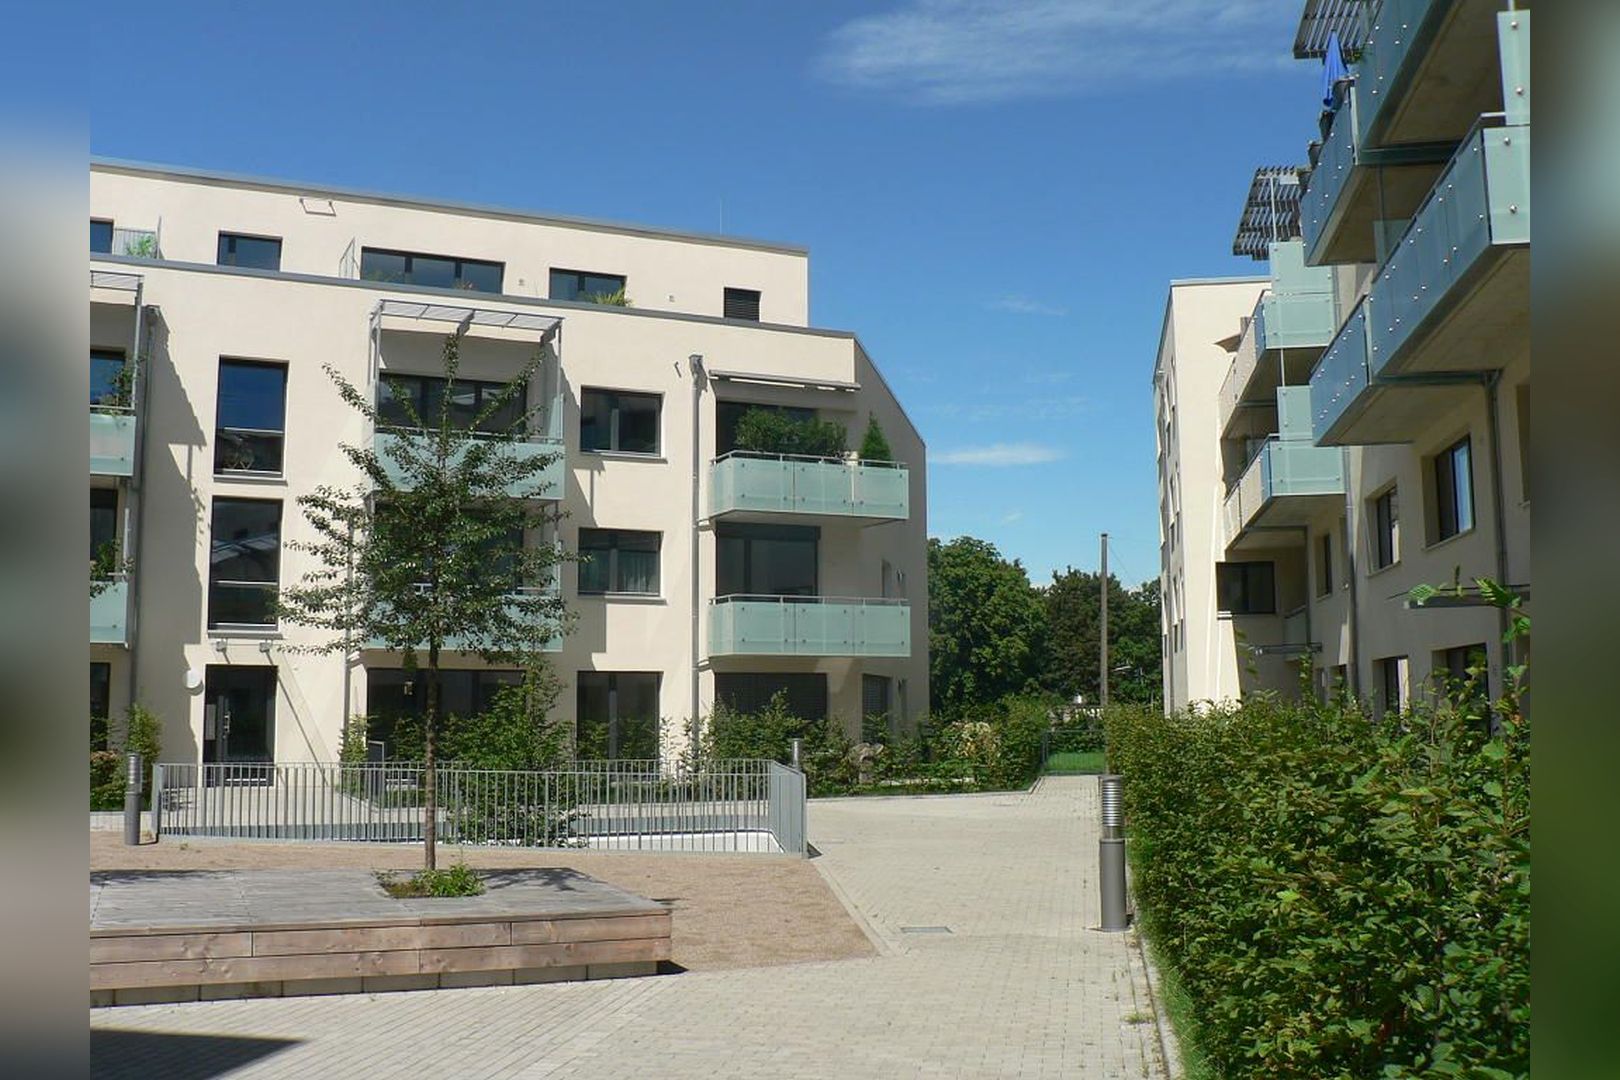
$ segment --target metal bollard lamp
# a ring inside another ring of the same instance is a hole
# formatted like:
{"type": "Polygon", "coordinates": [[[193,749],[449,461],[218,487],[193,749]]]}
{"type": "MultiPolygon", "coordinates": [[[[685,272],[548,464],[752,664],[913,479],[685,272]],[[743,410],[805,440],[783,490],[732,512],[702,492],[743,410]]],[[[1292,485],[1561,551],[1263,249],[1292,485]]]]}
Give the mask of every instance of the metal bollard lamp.
{"type": "Polygon", "coordinates": [[[1099,872],[1101,911],[1101,930],[1113,932],[1123,931],[1128,928],[1126,885],[1124,818],[1122,795],[1122,777],[1117,774],[1104,774],[1099,779],[1101,834],[1099,841],[1099,872]]]}

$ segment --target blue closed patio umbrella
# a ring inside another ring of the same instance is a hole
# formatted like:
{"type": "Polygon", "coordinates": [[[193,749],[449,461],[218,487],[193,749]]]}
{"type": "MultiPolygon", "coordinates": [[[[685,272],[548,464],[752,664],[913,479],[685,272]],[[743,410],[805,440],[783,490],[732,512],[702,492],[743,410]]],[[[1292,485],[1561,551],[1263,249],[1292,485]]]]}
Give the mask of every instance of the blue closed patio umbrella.
{"type": "Polygon", "coordinates": [[[1337,30],[1330,33],[1326,46],[1322,79],[1322,98],[1324,108],[1333,108],[1335,99],[1334,88],[1337,83],[1348,78],[1349,74],[1344,62],[1337,30]]]}

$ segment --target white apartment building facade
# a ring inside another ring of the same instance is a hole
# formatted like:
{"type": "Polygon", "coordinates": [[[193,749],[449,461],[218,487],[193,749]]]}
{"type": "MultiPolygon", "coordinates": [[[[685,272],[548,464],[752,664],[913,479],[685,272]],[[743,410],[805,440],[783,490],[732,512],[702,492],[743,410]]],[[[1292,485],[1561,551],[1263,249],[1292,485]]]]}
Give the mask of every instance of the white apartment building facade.
{"type": "Polygon", "coordinates": [[[1330,89],[1308,166],[1262,167],[1254,177],[1233,252],[1270,262],[1254,302],[1229,306],[1224,325],[1192,341],[1165,331],[1154,383],[1161,442],[1166,708],[1226,699],[1259,687],[1292,694],[1307,682],[1320,694],[1343,687],[1382,712],[1461,677],[1483,657],[1490,694],[1501,692],[1505,667],[1524,661],[1525,644],[1506,645],[1507,616],[1468,587],[1476,577],[1505,583],[1528,601],[1530,580],[1529,445],[1529,5],[1466,0],[1346,5],[1308,0],[1295,42],[1296,56],[1320,62],[1334,34],[1353,62],[1330,89]],[[1197,354],[1197,387],[1212,386],[1216,342],[1231,350],[1211,397],[1165,376],[1166,355],[1197,354]],[[1168,526],[1172,509],[1182,514],[1181,537],[1217,536],[1209,551],[1175,555],[1168,526]],[[1461,580],[1465,594],[1415,606],[1411,588],[1461,580]],[[1186,596],[1177,585],[1193,559],[1215,579],[1215,588],[1186,596]],[[1181,424],[1179,454],[1164,453],[1166,405],[1181,424]],[[1215,642],[1212,654],[1185,647],[1202,639],[1215,642]],[[1189,458],[1216,465],[1189,471],[1189,458]]]}
{"type": "MultiPolygon", "coordinates": [[[[439,360],[446,334],[461,334],[460,394],[479,395],[542,356],[528,395],[541,419],[519,451],[558,456],[535,496],[562,513],[554,540],[590,558],[563,566],[560,585],[573,627],[548,650],[563,687],[557,709],[583,740],[623,757],[679,754],[692,717],[707,716],[719,700],[752,709],[780,689],[801,714],[840,717],[853,733],[872,714],[906,727],[927,711],[926,459],[922,440],[854,334],[809,326],[807,252],[780,245],[121,162],[91,166],[91,549],[117,551],[119,574],[91,602],[91,708],[116,718],[134,700],[161,718],[166,759],[241,762],[333,760],[349,717],[408,714],[420,697],[398,654],[363,647],[329,656],[306,651],[322,633],[276,622],[268,598],[312,567],[292,543],[313,538],[296,500],[323,485],[353,486],[361,477],[338,447],[381,438],[338,394],[323,364],[385,402],[399,387],[421,405],[444,392],[439,360]],[[793,458],[735,451],[736,421],[752,407],[842,422],[856,447],[871,418],[883,427],[895,462],[793,458]]],[[[462,655],[443,684],[447,710],[476,710],[515,675],[462,655]]]]}

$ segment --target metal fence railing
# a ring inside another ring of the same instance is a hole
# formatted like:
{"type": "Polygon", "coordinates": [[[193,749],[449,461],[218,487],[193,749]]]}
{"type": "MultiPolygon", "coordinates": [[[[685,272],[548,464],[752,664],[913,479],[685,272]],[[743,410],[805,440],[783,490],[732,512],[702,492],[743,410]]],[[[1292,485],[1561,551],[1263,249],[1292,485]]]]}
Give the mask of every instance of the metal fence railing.
{"type": "MultiPolygon", "coordinates": [[[[442,843],[653,851],[805,853],[805,783],[800,771],[766,760],[728,760],[681,766],[649,761],[580,761],[546,772],[491,771],[449,764],[436,767],[437,829],[442,843]]],[[[283,840],[422,841],[425,770],[420,763],[304,763],[224,764],[166,763],[155,766],[153,784],[154,830],[157,834],[283,840]]]]}

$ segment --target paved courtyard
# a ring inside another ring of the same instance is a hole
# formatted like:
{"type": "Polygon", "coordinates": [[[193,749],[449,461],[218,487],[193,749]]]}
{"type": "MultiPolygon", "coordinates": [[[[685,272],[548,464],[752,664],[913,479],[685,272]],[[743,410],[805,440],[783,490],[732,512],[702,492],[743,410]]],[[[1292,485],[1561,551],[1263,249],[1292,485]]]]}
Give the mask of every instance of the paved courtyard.
{"type": "Polygon", "coordinates": [[[1052,776],[1027,794],[820,801],[810,806],[810,837],[821,855],[814,863],[865,925],[881,952],[868,958],[610,981],[363,996],[272,999],[94,1010],[91,1015],[96,1076],[297,1077],[392,1076],[702,1078],[1164,1077],[1140,954],[1125,935],[1096,932],[1096,779],[1052,776]]]}

